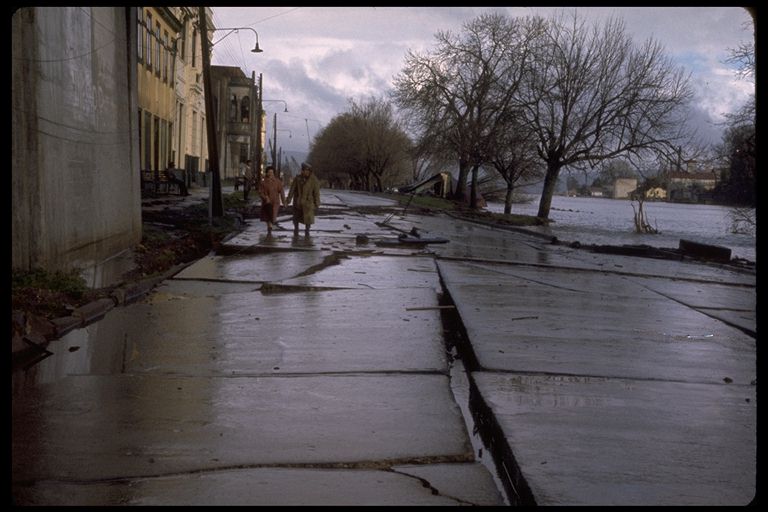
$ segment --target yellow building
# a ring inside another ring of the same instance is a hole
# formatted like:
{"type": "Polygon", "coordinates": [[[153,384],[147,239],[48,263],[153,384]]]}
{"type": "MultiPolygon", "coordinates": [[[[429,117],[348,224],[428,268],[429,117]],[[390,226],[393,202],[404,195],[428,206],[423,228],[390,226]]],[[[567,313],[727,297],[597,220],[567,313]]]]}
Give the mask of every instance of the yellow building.
{"type": "Polygon", "coordinates": [[[174,81],[175,83],[173,42],[181,28],[180,22],[170,8],[160,7],[139,7],[137,11],[137,77],[139,104],[140,169],[165,169],[170,159],[175,107],[174,81]]]}
{"type": "MultiPolygon", "coordinates": [[[[199,7],[139,7],[137,19],[137,76],[139,103],[140,169],[165,169],[171,161],[177,168],[188,170],[187,181],[195,181],[199,174],[207,169],[208,154],[207,148],[201,36],[199,25],[199,7]]],[[[209,7],[205,14],[209,21],[213,16],[209,7]]]]}

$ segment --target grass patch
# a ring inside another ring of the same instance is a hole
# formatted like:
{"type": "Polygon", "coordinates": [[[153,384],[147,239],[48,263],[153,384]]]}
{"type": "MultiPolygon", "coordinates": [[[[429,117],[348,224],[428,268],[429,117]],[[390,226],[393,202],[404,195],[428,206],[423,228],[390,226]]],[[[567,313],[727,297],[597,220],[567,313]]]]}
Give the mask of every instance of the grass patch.
{"type": "Polygon", "coordinates": [[[56,271],[49,271],[41,269],[35,269],[30,271],[12,270],[12,289],[29,288],[41,288],[49,290],[53,292],[59,292],[71,295],[75,297],[82,297],[88,289],[85,281],[82,277],[79,269],[64,270],[56,271]]]}
{"type": "Polygon", "coordinates": [[[534,226],[547,224],[547,222],[538,217],[529,215],[496,213],[483,210],[472,210],[465,204],[442,198],[431,196],[424,196],[416,195],[412,197],[405,195],[398,195],[394,197],[404,208],[407,204],[409,208],[421,208],[431,210],[452,212],[462,216],[479,220],[485,220],[512,226],[534,226]]]}

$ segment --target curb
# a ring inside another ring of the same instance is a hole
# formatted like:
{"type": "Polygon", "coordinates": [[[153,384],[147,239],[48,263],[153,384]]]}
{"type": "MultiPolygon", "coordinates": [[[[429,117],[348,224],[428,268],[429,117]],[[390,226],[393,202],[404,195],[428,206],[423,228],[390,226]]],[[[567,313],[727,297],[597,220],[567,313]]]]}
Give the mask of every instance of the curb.
{"type": "Polygon", "coordinates": [[[47,349],[49,343],[62,337],[76,329],[84,327],[103,318],[109,311],[118,306],[125,306],[137,301],[150,292],[159,284],[199,260],[194,260],[172,267],[161,274],[115,289],[108,298],[101,298],[75,309],[71,315],[49,320],[30,313],[12,311],[13,332],[12,337],[12,366],[14,370],[23,366],[28,367],[51,354],[47,349]]]}

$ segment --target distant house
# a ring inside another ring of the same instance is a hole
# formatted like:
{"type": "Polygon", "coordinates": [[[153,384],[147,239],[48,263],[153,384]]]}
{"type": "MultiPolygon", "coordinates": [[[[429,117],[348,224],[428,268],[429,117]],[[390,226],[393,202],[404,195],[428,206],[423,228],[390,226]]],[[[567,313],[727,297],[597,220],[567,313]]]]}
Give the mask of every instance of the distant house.
{"type": "Polygon", "coordinates": [[[646,190],[645,195],[646,199],[657,200],[662,200],[667,198],[667,191],[660,187],[656,187],[646,190]]]}
{"type": "Polygon", "coordinates": [[[668,196],[670,201],[698,201],[703,193],[714,189],[718,181],[718,177],[717,173],[713,171],[707,172],[672,172],[667,175],[668,187],[668,196]]]}
{"type": "Polygon", "coordinates": [[[590,187],[589,190],[589,195],[592,197],[605,197],[605,192],[603,188],[599,187],[590,187]]]}
{"type": "Polygon", "coordinates": [[[631,193],[637,188],[637,178],[619,178],[614,181],[612,192],[612,197],[616,199],[625,199],[629,198],[631,193]]]}

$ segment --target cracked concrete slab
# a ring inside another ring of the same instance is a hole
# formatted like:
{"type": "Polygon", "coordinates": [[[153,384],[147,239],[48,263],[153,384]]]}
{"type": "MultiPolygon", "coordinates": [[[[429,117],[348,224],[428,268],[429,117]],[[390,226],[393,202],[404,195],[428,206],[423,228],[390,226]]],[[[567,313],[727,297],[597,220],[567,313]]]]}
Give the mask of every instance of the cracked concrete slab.
{"type": "MultiPolygon", "coordinates": [[[[546,275],[532,268],[470,264],[440,261],[438,266],[465,325],[479,364],[487,370],[624,377],[642,379],[662,379],[716,383],[727,377],[740,384],[747,384],[755,378],[755,339],[696,310],[664,297],[621,276],[598,273],[571,273],[552,268],[546,275]]],[[[664,286],[659,280],[654,286],[664,286]]]]}
{"type": "Polygon", "coordinates": [[[435,290],[429,287],[379,290],[342,290],[263,295],[259,292],[196,297],[158,290],[139,303],[114,310],[103,320],[69,334],[49,347],[58,357],[40,363],[37,372],[54,373],[75,367],[81,373],[155,372],[194,375],[270,375],[290,373],[385,372],[447,372],[447,364],[439,310],[408,310],[409,307],[430,307],[438,305],[435,290]],[[80,348],[72,353],[66,349],[74,346],[80,348]]]}
{"type": "Polygon", "coordinates": [[[754,386],[629,380],[577,376],[513,375],[476,371],[473,376],[483,397],[493,410],[538,505],[642,506],[665,505],[747,505],[756,492],[756,407],[754,386]]]}
{"type": "MultiPolygon", "coordinates": [[[[180,475],[133,479],[102,483],[42,482],[20,489],[16,496],[27,505],[126,505],[137,506],[154,505],[197,506],[204,504],[214,506],[376,506],[423,506],[504,505],[494,488],[487,488],[487,495],[467,493],[466,479],[482,483],[483,476],[490,478],[487,473],[479,475],[475,464],[458,464],[460,471],[449,492],[444,494],[439,486],[437,495],[419,479],[397,471],[353,469],[271,468],[235,469],[180,475]]],[[[430,466],[409,466],[402,469],[415,474],[429,470],[430,466]]]]}
{"type": "Polygon", "coordinates": [[[187,279],[198,280],[217,280],[259,283],[270,281],[277,281],[290,278],[299,274],[309,267],[322,263],[326,257],[330,255],[331,251],[297,251],[283,253],[276,255],[271,253],[253,254],[234,256],[224,256],[210,255],[200,259],[175,276],[175,280],[187,279]]]}
{"type": "Polygon", "coordinates": [[[406,258],[374,256],[366,257],[353,257],[341,260],[338,265],[331,266],[306,276],[283,280],[280,284],[307,286],[331,286],[335,287],[376,289],[414,287],[431,288],[437,291],[441,289],[439,278],[433,258],[429,257],[416,257],[406,258]]]}
{"type": "Polygon", "coordinates": [[[13,403],[13,481],[22,487],[24,481],[84,481],[145,477],[259,465],[296,464],[359,463],[367,461],[390,461],[401,464],[427,457],[439,461],[467,462],[473,457],[462,415],[451,394],[448,376],[435,374],[301,376],[250,378],[218,378],[139,374],[107,376],[93,375],[69,376],[57,383],[31,390],[13,403]]]}

